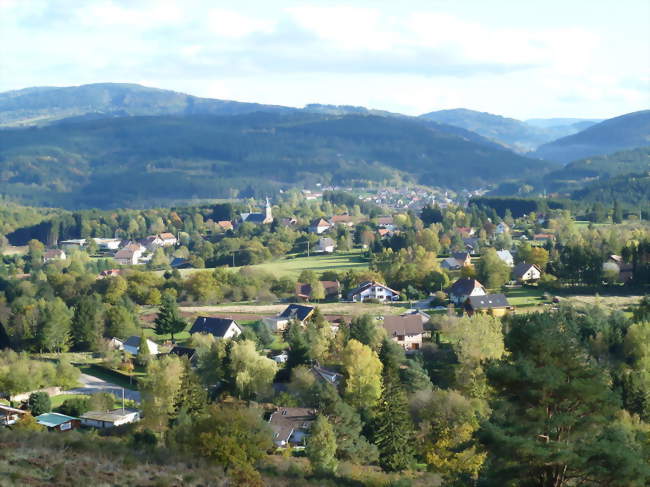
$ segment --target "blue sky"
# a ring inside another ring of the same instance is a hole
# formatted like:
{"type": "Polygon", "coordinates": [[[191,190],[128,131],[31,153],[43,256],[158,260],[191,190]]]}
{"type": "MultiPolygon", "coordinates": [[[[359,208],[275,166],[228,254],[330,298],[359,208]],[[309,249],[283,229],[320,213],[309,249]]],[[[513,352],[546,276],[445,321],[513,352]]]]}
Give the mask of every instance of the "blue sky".
{"type": "Polygon", "coordinates": [[[609,117],[650,107],[650,2],[646,0],[524,0],[333,1],[103,0],[0,0],[0,92],[32,86],[66,86],[97,82],[131,82],[208,97],[294,106],[316,103],[360,105],[415,115],[438,109],[464,107],[522,119],[537,117],[609,117]]]}

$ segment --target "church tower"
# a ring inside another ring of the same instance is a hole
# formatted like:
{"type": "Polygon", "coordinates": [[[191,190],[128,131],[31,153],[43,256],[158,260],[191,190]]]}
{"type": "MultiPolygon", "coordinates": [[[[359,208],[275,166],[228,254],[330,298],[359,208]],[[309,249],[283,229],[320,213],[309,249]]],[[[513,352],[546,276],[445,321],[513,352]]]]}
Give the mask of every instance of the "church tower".
{"type": "Polygon", "coordinates": [[[265,217],[263,222],[264,224],[271,223],[273,222],[272,209],[268,196],[266,199],[265,217]]]}

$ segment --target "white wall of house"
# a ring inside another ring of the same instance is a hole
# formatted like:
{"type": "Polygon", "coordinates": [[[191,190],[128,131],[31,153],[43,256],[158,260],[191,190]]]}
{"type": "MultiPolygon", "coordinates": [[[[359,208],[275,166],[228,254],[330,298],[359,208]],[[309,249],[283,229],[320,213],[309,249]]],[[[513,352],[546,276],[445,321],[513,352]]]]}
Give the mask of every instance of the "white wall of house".
{"type": "Polygon", "coordinates": [[[523,281],[534,280],[540,279],[539,278],[541,277],[541,273],[539,271],[536,267],[532,267],[519,279],[523,281]]]}
{"type": "Polygon", "coordinates": [[[352,297],[352,301],[359,302],[364,301],[367,299],[376,299],[382,301],[393,301],[398,299],[398,295],[394,293],[390,290],[381,286],[376,285],[363,290],[352,297]]]}
{"type": "Polygon", "coordinates": [[[483,288],[479,287],[475,287],[470,294],[465,294],[458,296],[454,294],[450,294],[449,298],[453,303],[458,304],[462,304],[471,296],[483,296],[487,294],[483,288]]]}
{"type": "Polygon", "coordinates": [[[393,341],[397,342],[400,345],[407,351],[420,349],[422,345],[422,333],[416,334],[409,334],[402,336],[400,335],[392,337],[393,341]]]}

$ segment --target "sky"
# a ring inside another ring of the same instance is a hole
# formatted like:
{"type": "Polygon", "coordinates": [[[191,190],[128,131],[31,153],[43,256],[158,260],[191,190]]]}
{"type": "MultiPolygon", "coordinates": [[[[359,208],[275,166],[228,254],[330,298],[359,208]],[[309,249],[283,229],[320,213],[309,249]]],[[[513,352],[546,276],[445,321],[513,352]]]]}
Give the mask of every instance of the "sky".
{"type": "Polygon", "coordinates": [[[129,82],[188,93],[196,96],[301,107],[309,103],[363,106],[414,115],[437,110],[463,107],[520,119],[560,117],[606,118],[650,107],[650,0],[417,0],[331,1],[237,0],[0,0],[0,92],[34,86],[67,86],[101,82],[129,82]]]}

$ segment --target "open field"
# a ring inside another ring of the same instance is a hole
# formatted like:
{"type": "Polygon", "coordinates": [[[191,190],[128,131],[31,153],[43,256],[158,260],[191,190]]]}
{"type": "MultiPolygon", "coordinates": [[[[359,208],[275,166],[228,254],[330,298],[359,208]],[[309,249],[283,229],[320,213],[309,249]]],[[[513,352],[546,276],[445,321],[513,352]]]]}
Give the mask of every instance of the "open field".
{"type": "MultiPolygon", "coordinates": [[[[330,254],[319,254],[308,257],[283,258],[276,260],[254,265],[248,266],[249,268],[256,269],[268,272],[278,277],[286,277],[297,278],[302,270],[312,270],[319,273],[329,270],[337,271],[345,271],[351,269],[368,269],[368,262],[362,255],[361,249],[352,251],[330,254]]],[[[206,269],[180,269],[179,271],[183,277],[199,272],[213,271],[208,268],[206,269]]],[[[158,275],[164,273],[164,271],[157,271],[158,275]]],[[[239,267],[229,268],[236,271],[239,267]]]]}
{"type": "MultiPolygon", "coordinates": [[[[356,303],[347,303],[336,302],[334,303],[308,303],[312,306],[318,306],[321,311],[324,315],[347,315],[351,316],[360,314],[369,313],[379,315],[393,315],[402,313],[409,307],[408,303],[382,304],[356,303]]],[[[269,316],[279,313],[287,307],[287,303],[273,304],[253,304],[227,303],[227,304],[211,306],[197,306],[181,307],[180,309],[185,312],[196,313],[208,313],[221,314],[225,316],[231,316],[235,318],[239,315],[250,315],[269,316]]]]}
{"type": "Polygon", "coordinates": [[[9,256],[14,255],[24,255],[28,252],[28,247],[26,246],[8,246],[0,253],[3,255],[9,256]]]}

